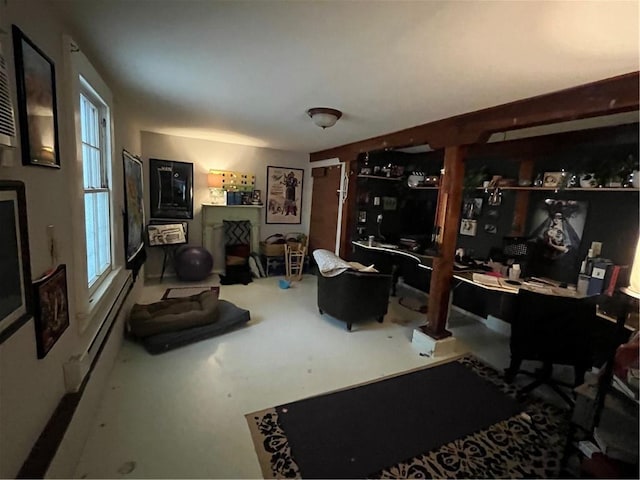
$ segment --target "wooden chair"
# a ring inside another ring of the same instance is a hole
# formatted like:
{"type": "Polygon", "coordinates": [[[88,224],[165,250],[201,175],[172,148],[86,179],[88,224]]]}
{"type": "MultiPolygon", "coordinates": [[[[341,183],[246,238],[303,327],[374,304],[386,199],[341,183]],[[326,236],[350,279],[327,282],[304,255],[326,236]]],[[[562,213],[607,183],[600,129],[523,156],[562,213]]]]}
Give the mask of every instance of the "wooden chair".
{"type": "Polygon", "coordinates": [[[284,247],[284,256],[286,271],[286,276],[287,280],[298,280],[302,279],[302,272],[304,268],[304,261],[307,255],[307,245],[300,243],[296,244],[292,243],[291,244],[287,243],[284,247]]]}

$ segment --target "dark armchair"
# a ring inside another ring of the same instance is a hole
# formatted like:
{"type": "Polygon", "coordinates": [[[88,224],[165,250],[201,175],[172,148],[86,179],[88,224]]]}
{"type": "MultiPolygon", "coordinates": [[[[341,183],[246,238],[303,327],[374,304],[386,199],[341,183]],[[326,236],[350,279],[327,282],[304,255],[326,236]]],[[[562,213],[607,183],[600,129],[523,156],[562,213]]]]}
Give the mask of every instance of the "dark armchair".
{"type": "Polygon", "coordinates": [[[357,271],[348,263],[326,250],[314,250],[313,255],[318,267],[317,304],[321,314],[325,313],[346,323],[350,332],[353,323],[365,320],[374,319],[381,323],[388,309],[389,294],[393,277],[389,274],[357,271]]]}

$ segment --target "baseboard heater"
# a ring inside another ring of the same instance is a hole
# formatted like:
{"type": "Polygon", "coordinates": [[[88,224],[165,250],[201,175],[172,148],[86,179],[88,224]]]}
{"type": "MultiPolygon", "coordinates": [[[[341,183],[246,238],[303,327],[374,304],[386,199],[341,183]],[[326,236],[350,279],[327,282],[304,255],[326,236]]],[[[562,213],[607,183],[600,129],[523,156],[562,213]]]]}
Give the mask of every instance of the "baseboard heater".
{"type": "Polygon", "coordinates": [[[44,478],[47,471],[57,451],[82,397],[84,390],[99,359],[102,351],[109,338],[127,297],[133,286],[132,276],[128,275],[115,300],[93,340],[85,352],[76,356],[64,365],[65,381],[69,392],[63,396],[56,409],[49,420],[22,466],[16,478],[44,478]],[[73,381],[75,383],[71,389],[69,383],[73,381]]]}
{"type": "Polygon", "coordinates": [[[64,365],[64,371],[65,385],[68,392],[76,392],[80,389],[88,374],[97,360],[100,352],[108,336],[129,292],[133,285],[131,275],[128,275],[114,302],[86,351],[70,358],[64,365]]]}

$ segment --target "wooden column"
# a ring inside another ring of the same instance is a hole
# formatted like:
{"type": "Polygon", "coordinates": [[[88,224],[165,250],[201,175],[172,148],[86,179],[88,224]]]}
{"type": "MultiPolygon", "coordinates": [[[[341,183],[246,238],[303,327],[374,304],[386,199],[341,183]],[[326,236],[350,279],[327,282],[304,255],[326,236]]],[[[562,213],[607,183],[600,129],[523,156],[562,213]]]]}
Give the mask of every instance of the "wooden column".
{"type": "Polygon", "coordinates": [[[445,147],[444,172],[442,176],[438,199],[438,208],[436,218],[436,227],[439,233],[437,239],[439,255],[434,261],[430,287],[427,316],[427,325],[420,328],[424,333],[436,339],[449,337],[452,333],[446,330],[455,251],[460,220],[464,171],[464,160],[467,148],[456,146],[455,147],[445,147]]]}
{"type": "MultiPolygon", "coordinates": [[[[514,212],[510,235],[513,236],[523,236],[525,232],[525,227],[530,195],[530,190],[518,190],[516,194],[514,212]]],[[[520,165],[519,178],[520,180],[529,179],[533,182],[533,177],[534,163],[532,159],[522,159],[520,165]]]]}

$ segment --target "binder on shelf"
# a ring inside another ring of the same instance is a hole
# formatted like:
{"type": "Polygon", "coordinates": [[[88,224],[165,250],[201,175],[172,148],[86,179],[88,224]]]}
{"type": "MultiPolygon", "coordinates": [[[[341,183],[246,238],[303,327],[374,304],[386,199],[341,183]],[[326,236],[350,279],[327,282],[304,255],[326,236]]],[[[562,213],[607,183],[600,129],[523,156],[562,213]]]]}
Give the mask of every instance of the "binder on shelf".
{"type": "Polygon", "coordinates": [[[607,270],[614,263],[610,260],[601,258],[593,259],[593,267],[587,291],[587,296],[597,295],[601,294],[603,291],[605,283],[605,277],[607,270]]]}

